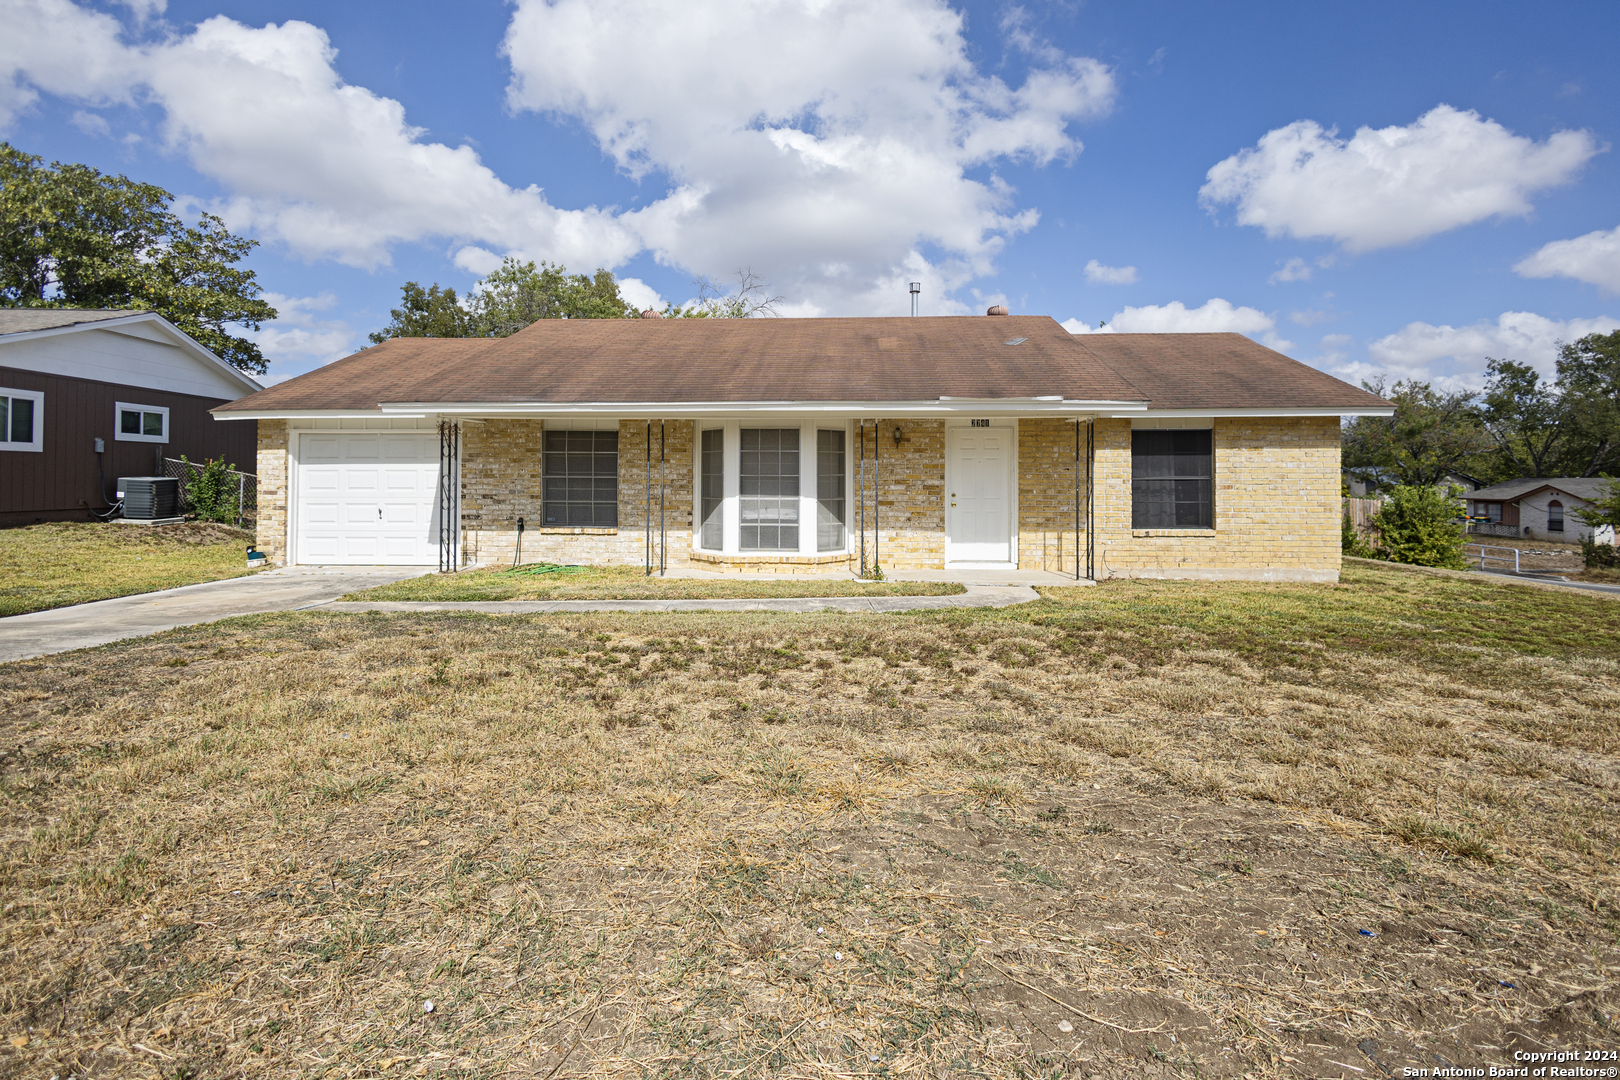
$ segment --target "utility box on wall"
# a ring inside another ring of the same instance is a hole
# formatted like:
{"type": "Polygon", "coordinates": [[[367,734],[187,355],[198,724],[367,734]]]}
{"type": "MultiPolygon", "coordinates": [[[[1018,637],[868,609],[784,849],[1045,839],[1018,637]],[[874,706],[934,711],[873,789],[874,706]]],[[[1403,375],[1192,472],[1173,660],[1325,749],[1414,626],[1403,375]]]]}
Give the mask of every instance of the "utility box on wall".
{"type": "Polygon", "coordinates": [[[117,480],[117,499],[123,502],[123,516],[128,519],[141,520],[165,519],[179,517],[179,482],[177,478],[149,476],[145,477],[122,477],[117,480]]]}

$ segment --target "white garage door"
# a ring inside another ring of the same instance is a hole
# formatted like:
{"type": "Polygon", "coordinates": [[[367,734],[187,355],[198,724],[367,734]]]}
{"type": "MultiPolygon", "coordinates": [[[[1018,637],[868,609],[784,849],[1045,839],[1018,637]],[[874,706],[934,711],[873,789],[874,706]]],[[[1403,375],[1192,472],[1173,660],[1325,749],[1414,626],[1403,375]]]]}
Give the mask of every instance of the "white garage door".
{"type": "Polygon", "coordinates": [[[304,433],[300,437],[297,491],[297,561],[306,564],[432,565],[438,562],[438,527],[435,518],[439,464],[438,437],[433,433],[333,433],[304,433]]]}

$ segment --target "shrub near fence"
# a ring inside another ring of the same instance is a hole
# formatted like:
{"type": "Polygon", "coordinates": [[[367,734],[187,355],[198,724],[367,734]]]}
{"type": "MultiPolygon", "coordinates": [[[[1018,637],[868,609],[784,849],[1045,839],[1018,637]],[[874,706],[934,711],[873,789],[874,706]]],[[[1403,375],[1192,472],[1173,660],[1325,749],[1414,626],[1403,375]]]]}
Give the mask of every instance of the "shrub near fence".
{"type": "Polygon", "coordinates": [[[256,528],[257,508],[257,476],[228,468],[220,469],[215,462],[209,470],[209,464],[192,462],[184,458],[178,459],[164,459],[165,475],[179,479],[182,511],[215,520],[215,513],[223,501],[232,504],[227,520],[246,528],[256,528]],[[206,494],[207,508],[199,507],[193,500],[193,487],[202,477],[205,471],[212,473],[194,494],[203,495],[202,487],[209,488],[206,494]]]}

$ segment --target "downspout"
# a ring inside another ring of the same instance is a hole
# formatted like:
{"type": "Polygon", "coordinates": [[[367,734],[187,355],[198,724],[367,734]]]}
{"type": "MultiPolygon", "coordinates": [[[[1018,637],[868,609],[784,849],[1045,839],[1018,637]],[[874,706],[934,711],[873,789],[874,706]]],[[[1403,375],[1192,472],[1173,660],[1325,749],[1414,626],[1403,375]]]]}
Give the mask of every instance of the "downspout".
{"type": "Polygon", "coordinates": [[[864,420],[858,420],[859,464],[859,518],[860,540],[860,578],[865,579],[868,574],[868,567],[866,551],[866,478],[865,429],[864,420]]]}
{"type": "Polygon", "coordinates": [[[645,576],[650,577],[652,568],[651,491],[651,428],[650,419],[646,423],[646,476],[644,522],[644,558],[645,576]]]}
{"type": "Polygon", "coordinates": [[[660,577],[667,575],[667,534],[665,506],[667,485],[666,478],[667,447],[666,438],[667,421],[660,420],[660,468],[659,472],[660,494],[659,504],[660,534],[659,552],[660,556],[660,577]]]}
{"type": "Polygon", "coordinates": [[[1086,534],[1087,538],[1086,561],[1087,579],[1095,580],[1094,474],[1095,451],[1094,444],[1094,433],[1095,417],[1087,422],[1086,459],[1086,534]]]}

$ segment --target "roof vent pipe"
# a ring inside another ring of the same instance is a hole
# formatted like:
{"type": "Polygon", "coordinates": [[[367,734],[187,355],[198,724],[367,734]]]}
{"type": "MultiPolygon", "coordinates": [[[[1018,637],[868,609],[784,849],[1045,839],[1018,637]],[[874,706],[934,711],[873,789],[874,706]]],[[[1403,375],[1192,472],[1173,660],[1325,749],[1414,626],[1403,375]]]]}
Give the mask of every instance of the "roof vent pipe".
{"type": "Polygon", "coordinates": [[[1005,316],[1009,315],[1009,311],[1007,307],[1003,305],[995,305],[988,308],[986,312],[986,316],[1005,316]]]}
{"type": "Polygon", "coordinates": [[[921,286],[921,282],[912,282],[908,284],[911,298],[911,313],[912,317],[916,317],[918,313],[918,302],[921,286]]]}
{"type": "Polygon", "coordinates": [[[659,319],[663,318],[663,314],[653,309],[648,309],[640,312],[640,318],[645,319],[659,319]]]}

